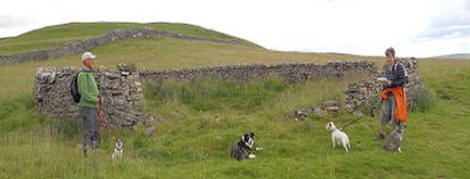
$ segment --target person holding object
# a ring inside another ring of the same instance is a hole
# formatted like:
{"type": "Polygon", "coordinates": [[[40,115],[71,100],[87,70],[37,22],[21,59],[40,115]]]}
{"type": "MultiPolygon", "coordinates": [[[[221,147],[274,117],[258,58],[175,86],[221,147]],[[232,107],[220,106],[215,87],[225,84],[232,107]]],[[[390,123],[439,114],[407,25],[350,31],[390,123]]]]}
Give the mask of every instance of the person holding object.
{"type": "Polygon", "coordinates": [[[77,78],[77,83],[78,91],[80,95],[80,100],[78,104],[80,111],[80,115],[83,120],[84,127],[83,142],[83,152],[86,157],[89,146],[94,151],[99,148],[100,138],[98,125],[99,125],[97,109],[98,107],[98,103],[103,100],[99,94],[98,88],[95,80],[94,73],[94,61],[97,57],[90,52],[84,52],[81,59],[82,60],[83,66],[77,78]]]}
{"type": "Polygon", "coordinates": [[[381,119],[380,134],[375,138],[381,140],[385,138],[385,129],[387,124],[391,120],[394,127],[398,129],[397,130],[401,135],[404,129],[407,118],[407,107],[406,96],[404,91],[403,86],[408,83],[408,79],[406,70],[405,66],[401,63],[395,60],[395,52],[394,48],[390,47],[385,52],[387,63],[384,70],[384,75],[387,80],[381,80],[383,84],[383,90],[381,94],[382,112],[381,119]]]}

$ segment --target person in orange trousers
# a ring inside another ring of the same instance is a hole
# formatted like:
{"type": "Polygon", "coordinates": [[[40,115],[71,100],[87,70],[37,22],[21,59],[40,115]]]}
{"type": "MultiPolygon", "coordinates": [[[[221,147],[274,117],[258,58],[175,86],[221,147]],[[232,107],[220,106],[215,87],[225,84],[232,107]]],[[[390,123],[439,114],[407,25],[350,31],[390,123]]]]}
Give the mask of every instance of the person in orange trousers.
{"type": "Polygon", "coordinates": [[[385,52],[387,63],[384,68],[384,75],[387,80],[383,84],[383,90],[381,94],[382,105],[381,120],[380,132],[376,139],[385,139],[385,130],[388,123],[392,121],[394,128],[397,128],[399,133],[403,132],[407,118],[407,110],[406,95],[403,86],[408,83],[408,75],[405,66],[401,63],[395,60],[395,52],[394,48],[390,47],[385,52]]]}

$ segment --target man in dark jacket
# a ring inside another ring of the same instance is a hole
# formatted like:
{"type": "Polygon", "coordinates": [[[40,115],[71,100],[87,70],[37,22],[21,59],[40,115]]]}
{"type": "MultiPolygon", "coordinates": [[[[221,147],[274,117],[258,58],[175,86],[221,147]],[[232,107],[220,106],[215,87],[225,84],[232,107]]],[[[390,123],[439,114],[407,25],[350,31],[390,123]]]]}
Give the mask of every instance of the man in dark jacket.
{"type": "Polygon", "coordinates": [[[387,124],[391,120],[394,127],[398,129],[398,132],[402,132],[404,128],[404,124],[406,121],[406,99],[405,94],[403,89],[404,85],[408,83],[408,79],[406,70],[405,66],[401,63],[395,60],[395,50],[391,47],[386,50],[385,54],[387,59],[387,63],[384,70],[384,75],[387,80],[383,85],[382,100],[382,111],[380,133],[377,139],[385,139],[385,129],[387,124]],[[401,109],[397,109],[398,106],[401,109]]]}
{"type": "Polygon", "coordinates": [[[83,150],[85,157],[90,146],[94,150],[99,149],[100,137],[98,127],[98,119],[97,108],[100,101],[99,93],[98,89],[93,72],[94,72],[94,61],[96,56],[89,52],[85,52],[82,56],[82,62],[84,66],[82,67],[81,71],[78,75],[77,81],[78,91],[81,95],[79,104],[78,104],[80,111],[80,115],[83,119],[84,128],[83,145],[83,150]]]}

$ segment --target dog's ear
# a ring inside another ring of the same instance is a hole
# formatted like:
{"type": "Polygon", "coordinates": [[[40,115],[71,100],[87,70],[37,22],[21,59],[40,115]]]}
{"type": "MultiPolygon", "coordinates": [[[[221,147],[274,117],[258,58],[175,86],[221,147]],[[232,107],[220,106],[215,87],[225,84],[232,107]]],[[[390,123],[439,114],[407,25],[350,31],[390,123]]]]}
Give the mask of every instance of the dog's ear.
{"type": "Polygon", "coordinates": [[[255,134],[252,132],[250,132],[251,139],[252,138],[254,138],[255,134]]]}
{"type": "Polygon", "coordinates": [[[250,136],[248,135],[250,134],[246,133],[243,138],[245,140],[243,141],[248,141],[250,136]]]}

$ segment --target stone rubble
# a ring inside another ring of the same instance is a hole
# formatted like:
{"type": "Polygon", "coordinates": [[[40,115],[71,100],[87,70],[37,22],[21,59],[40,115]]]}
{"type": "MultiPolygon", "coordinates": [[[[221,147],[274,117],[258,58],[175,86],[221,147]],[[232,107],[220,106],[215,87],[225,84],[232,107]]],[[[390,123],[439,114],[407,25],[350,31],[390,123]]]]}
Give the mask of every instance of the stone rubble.
{"type": "MultiPolygon", "coordinates": [[[[382,90],[382,84],[376,79],[383,76],[383,70],[367,74],[364,78],[358,81],[350,83],[345,91],[346,100],[345,98],[345,107],[347,111],[352,112],[360,106],[369,103],[379,102],[379,96],[382,90]]],[[[419,68],[417,60],[414,58],[403,58],[397,60],[404,64],[405,67],[408,74],[408,83],[405,87],[405,91],[408,105],[408,107],[412,107],[417,96],[418,89],[423,87],[422,79],[419,74],[419,68]]]]}
{"type": "MultiPolygon", "coordinates": [[[[383,76],[383,70],[379,71],[374,68],[369,68],[370,70],[366,70],[367,73],[359,80],[349,83],[345,90],[345,97],[344,101],[338,101],[330,100],[324,101],[322,106],[311,106],[309,110],[304,109],[296,110],[297,111],[307,111],[307,115],[313,114],[319,116],[323,116],[330,112],[336,113],[343,109],[350,113],[357,113],[358,108],[366,104],[373,105],[379,103],[379,96],[382,90],[382,84],[376,79],[383,76]]],[[[409,108],[413,107],[415,101],[418,95],[419,89],[423,87],[423,83],[419,73],[419,68],[417,59],[413,58],[397,58],[397,60],[404,64],[408,74],[408,84],[405,85],[405,90],[407,102],[409,108]]],[[[289,117],[296,119],[295,116],[289,117]]]]}

